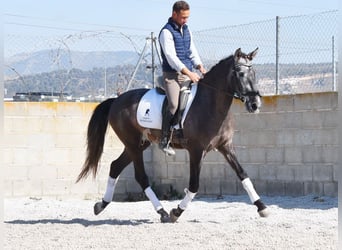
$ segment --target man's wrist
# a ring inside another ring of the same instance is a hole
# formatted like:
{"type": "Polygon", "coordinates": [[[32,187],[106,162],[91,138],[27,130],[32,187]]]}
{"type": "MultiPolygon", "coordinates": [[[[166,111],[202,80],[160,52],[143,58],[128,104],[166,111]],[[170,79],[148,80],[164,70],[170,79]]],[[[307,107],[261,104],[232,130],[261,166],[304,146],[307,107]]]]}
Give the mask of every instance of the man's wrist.
{"type": "Polygon", "coordinates": [[[181,71],[181,73],[189,76],[189,74],[192,72],[187,68],[183,68],[181,71]]]}

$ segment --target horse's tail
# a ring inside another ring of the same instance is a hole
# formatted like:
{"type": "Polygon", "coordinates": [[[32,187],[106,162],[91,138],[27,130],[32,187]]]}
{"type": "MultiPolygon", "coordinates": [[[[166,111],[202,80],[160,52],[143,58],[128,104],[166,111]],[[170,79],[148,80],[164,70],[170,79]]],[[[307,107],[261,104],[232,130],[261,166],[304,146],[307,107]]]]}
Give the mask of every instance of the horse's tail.
{"type": "Polygon", "coordinates": [[[87,136],[87,154],[86,159],[81,172],[78,176],[76,182],[78,182],[82,179],[87,177],[91,170],[95,179],[97,173],[98,167],[98,163],[103,152],[103,147],[105,139],[105,136],[108,125],[108,117],[111,106],[115,98],[110,99],[106,100],[99,104],[95,109],[92,115],[88,125],[87,136]]]}

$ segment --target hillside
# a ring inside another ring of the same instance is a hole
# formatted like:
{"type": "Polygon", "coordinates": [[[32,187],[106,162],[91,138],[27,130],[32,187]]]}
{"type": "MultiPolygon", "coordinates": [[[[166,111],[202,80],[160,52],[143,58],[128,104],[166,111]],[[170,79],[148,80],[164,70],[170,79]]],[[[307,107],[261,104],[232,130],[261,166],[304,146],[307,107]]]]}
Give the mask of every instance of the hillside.
{"type": "Polygon", "coordinates": [[[102,51],[86,52],[62,50],[55,49],[53,50],[43,50],[32,53],[21,53],[5,59],[5,64],[9,66],[5,68],[5,79],[7,78],[16,77],[17,72],[21,75],[28,75],[74,68],[86,71],[95,68],[116,67],[114,66],[129,64],[135,65],[138,60],[139,56],[136,52],[130,51],[102,51]],[[15,73],[13,69],[15,69],[15,73]]]}
{"type": "MultiPolygon", "coordinates": [[[[126,89],[129,82],[135,69],[139,56],[136,52],[129,51],[107,52],[74,52],[70,53],[65,50],[45,50],[30,54],[19,54],[10,58],[6,59],[5,78],[5,97],[10,98],[18,92],[46,92],[69,93],[75,97],[94,96],[104,95],[109,96],[114,95],[126,89]]],[[[332,68],[330,63],[308,64],[303,63],[301,64],[283,64],[279,65],[280,71],[280,93],[286,93],[297,92],[305,85],[304,91],[310,91],[310,87],[322,89],[326,88],[331,89],[332,83],[332,68]]],[[[274,93],[275,86],[276,68],[275,64],[255,64],[256,75],[263,93],[271,94],[274,93]]],[[[148,87],[152,87],[152,74],[149,62],[143,59],[134,78],[130,88],[148,87]]],[[[158,61],[157,65],[156,78],[160,75],[160,66],[158,61]]],[[[213,64],[206,60],[205,65],[209,69],[213,64]]]]}

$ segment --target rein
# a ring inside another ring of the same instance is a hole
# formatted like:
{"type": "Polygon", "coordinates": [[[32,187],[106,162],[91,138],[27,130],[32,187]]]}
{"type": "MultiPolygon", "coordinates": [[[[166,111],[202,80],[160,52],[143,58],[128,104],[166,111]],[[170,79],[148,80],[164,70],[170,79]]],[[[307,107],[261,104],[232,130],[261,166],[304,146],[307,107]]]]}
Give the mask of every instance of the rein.
{"type": "Polygon", "coordinates": [[[237,92],[232,93],[228,92],[222,92],[223,91],[219,89],[208,84],[202,80],[197,83],[204,85],[202,86],[204,86],[212,89],[216,91],[221,92],[224,94],[240,100],[244,103],[246,102],[246,97],[253,97],[257,96],[262,97],[262,96],[259,91],[250,91],[245,93],[237,92]]]}
{"type": "MultiPolygon", "coordinates": [[[[246,97],[253,97],[257,96],[262,97],[262,96],[259,91],[249,91],[245,93],[237,92],[232,93],[224,91],[223,93],[222,90],[212,86],[201,79],[198,83],[203,85],[204,86],[212,89],[216,91],[222,92],[222,93],[232,97],[240,100],[244,103],[246,102],[246,97]]],[[[244,66],[250,68],[253,66],[250,64],[237,63],[236,65],[235,63],[234,70],[237,74],[239,70],[239,67],[244,66]]]]}

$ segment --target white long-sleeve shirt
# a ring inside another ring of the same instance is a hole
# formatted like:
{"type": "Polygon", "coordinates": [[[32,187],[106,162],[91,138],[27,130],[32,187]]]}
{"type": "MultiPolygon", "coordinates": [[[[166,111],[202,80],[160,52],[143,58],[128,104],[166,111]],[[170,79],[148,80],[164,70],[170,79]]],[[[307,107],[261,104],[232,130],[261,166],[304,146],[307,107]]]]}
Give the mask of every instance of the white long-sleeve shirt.
{"type": "MultiPolygon", "coordinates": [[[[163,29],[160,34],[159,39],[160,44],[166,58],[169,64],[172,68],[178,72],[179,72],[184,68],[186,67],[180,60],[177,56],[176,52],[175,45],[172,33],[167,29],[163,29]]],[[[199,65],[203,63],[202,62],[199,55],[197,50],[193,42],[192,35],[191,31],[189,29],[191,41],[190,46],[190,57],[193,64],[195,68],[199,65]]],[[[191,70],[193,69],[188,69],[191,70]]]]}

